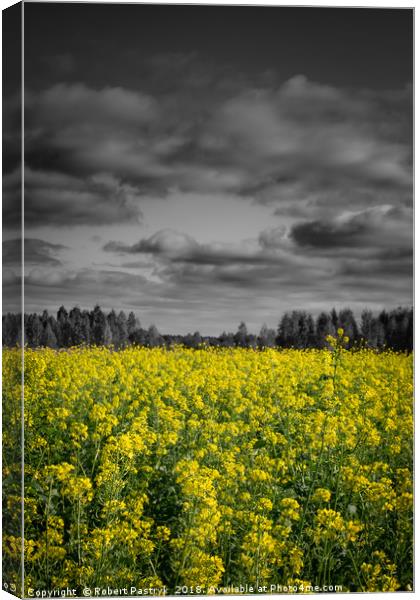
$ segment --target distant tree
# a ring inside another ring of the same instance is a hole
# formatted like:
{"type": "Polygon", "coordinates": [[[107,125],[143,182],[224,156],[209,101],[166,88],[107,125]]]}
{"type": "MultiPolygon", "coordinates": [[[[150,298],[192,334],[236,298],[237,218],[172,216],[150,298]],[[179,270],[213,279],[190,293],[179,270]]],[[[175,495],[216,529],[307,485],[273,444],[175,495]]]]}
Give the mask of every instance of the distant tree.
{"type": "Polygon", "coordinates": [[[129,336],[129,342],[136,345],[140,346],[144,346],[146,345],[147,337],[147,331],[144,329],[139,327],[139,328],[134,330],[129,336]]]}
{"type": "Polygon", "coordinates": [[[322,311],[317,318],[316,323],[315,334],[316,346],[320,348],[327,347],[328,343],[325,338],[329,335],[335,336],[335,329],[331,315],[322,311]]]}
{"type": "Polygon", "coordinates": [[[243,322],[241,322],[235,335],[234,336],[234,342],[236,346],[241,347],[246,347],[248,343],[248,333],[246,324],[243,322]]]}
{"type": "Polygon", "coordinates": [[[106,317],[107,321],[107,325],[109,329],[106,333],[106,337],[112,340],[106,345],[113,344],[118,347],[119,336],[118,335],[117,317],[116,313],[113,308],[106,317]]]}
{"type": "Polygon", "coordinates": [[[334,307],[331,311],[330,316],[331,314],[331,319],[335,332],[334,330],[334,335],[339,326],[338,323],[338,316],[335,308],[334,307]]]}
{"type": "Polygon", "coordinates": [[[254,349],[258,347],[258,339],[256,335],[254,334],[248,334],[246,340],[246,347],[250,348],[254,348],[254,349]]]}
{"type": "Polygon", "coordinates": [[[202,343],[202,339],[200,333],[197,331],[192,334],[189,333],[182,337],[182,343],[188,348],[198,348],[201,343],[202,343]]]}
{"type": "MultiPolygon", "coordinates": [[[[315,325],[312,315],[305,311],[295,310],[282,316],[277,332],[263,325],[258,336],[249,334],[245,323],[241,322],[235,334],[223,332],[219,337],[210,336],[202,337],[198,331],[188,335],[167,334],[163,337],[153,325],[147,330],[141,328],[138,320],[132,311],[128,318],[122,310],[117,316],[114,309],[106,316],[98,305],[91,312],[75,307],[68,313],[64,306],[60,306],[56,319],[45,310],[40,314],[23,314],[25,344],[31,347],[43,346],[56,347],[66,347],[80,344],[113,345],[117,348],[121,348],[130,343],[152,347],[159,346],[171,347],[181,343],[192,348],[196,348],[203,344],[210,346],[266,348],[276,346],[301,348],[316,347],[321,348],[325,346],[326,335],[334,335],[338,327],[342,328],[350,339],[350,346],[356,346],[362,337],[369,347],[380,349],[388,347],[398,351],[413,351],[413,309],[399,307],[389,312],[383,310],[377,317],[369,310],[363,310],[359,325],[351,309],[347,308],[337,313],[334,308],[330,313],[323,312],[317,317],[315,325]]],[[[21,343],[21,315],[8,313],[2,317],[3,327],[3,346],[12,346],[21,343]]]]}
{"type": "Polygon", "coordinates": [[[43,326],[43,330],[40,337],[40,345],[44,347],[54,348],[58,348],[57,340],[56,336],[52,328],[50,321],[49,322],[48,318],[43,326]]]}
{"type": "Polygon", "coordinates": [[[292,319],[290,313],[286,312],[283,315],[278,327],[277,336],[276,340],[278,345],[282,347],[292,347],[295,340],[293,328],[293,324],[292,319]]]}
{"type": "Polygon", "coordinates": [[[91,343],[92,338],[91,329],[91,322],[90,315],[89,311],[85,310],[83,312],[82,310],[81,321],[81,335],[86,345],[90,345],[91,343]]]}
{"type": "Polygon", "coordinates": [[[413,308],[411,308],[408,312],[407,327],[406,334],[405,349],[410,352],[413,350],[413,336],[414,332],[413,313],[413,308]]]}
{"type": "Polygon", "coordinates": [[[43,330],[42,323],[40,317],[36,314],[30,314],[27,318],[25,328],[25,343],[29,346],[34,348],[41,345],[41,338],[43,330]]]}
{"type": "Polygon", "coordinates": [[[358,326],[352,310],[347,308],[340,311],[338,315],[338,320],[337,324],[338,328],[342,328],[344,331],[346,336],[349,337],[349,345],[352,346],[358,341],[359,337],[358,326]]]}
{"type": "Polygon", "coordinates": [[[386,310],[382,310],[379,315],[378,317],[379,321],[383,324],[385,332],[387,329],[387,328],[389,320],[389,315],[386,310]]]}
{"type": "Polygon", "coordinates": [[[71,328],[71,345],[74,346],[82,344],[87,343],[85,325],[81,311],[79,307],[74,307],[69,314],[69,320],[71,328]]]}
{"type": "Polygon", "coordinates": [[[368,310],[364,310],[361,315],[361,319],[360,334],[366,345],[372,348],[382,348],[385,344],[385,329],[383,324],[380,319],[373,316],[372,312],[368,310]]]}
{"type": "Polygon", "coordinates": [[[146,335],[146,345],[149,347],[153,347],[162,346],[164,342],[163,338],[160,334],[158,330],[155,325],[152,324],[149,328],[146,335]]]}
{"type": "Polygon", "coordinates": [[[16,315],[17,327],[17,334],[16,338],[17,340],[16,345],[20,346],[24,345],[24,335],[22,331],[22,316],[23,315],[20,314],[16,315]]]}
{"type": "Polygon", "coordinates": [[[375,317],[372,332],[372,347],[379,349],[384,349],[386,342],[385,335],[385,331],[383,326],[381,322],[375,317]]]}
{"type": "Polygon", "coordinates": [[[385,331],[386,333],[386,340],[388,347],[398,351],[408,350],[407,344],[412,338],[412,333],[413,317],[412,312],[405,308],[400,307],[389,312],[389,315],[385,331]]]}
{"type": "Polygon", "coordinates": [[[135,312],[130,312],[128,318],[127,322],[127,326],[128,336],[130,336],[135,331],[140,328],[140,324],[134,313],[135,312]]]}
{"type": "Polygon", "coordinates": [[[274,329],[269,329],[266,324],[262,325],[258,338],[258,346],[261,348],[270,348],[275,347],[276,343],[276,333],[274,329]]]}
{"type": "Polygon", "coordinates": [[[106,318],[99,305],[96,305],[90,316],[91,326],[91,343],[98,345],[103,345],[105,342],[105,331],[107,322],[106,318]]]}
{"type": "Polygon", "coordinates": [[[225,331],[219,336],[218,340],[220,346],[225,347],[233,347],[235,344],[234,334],[229,332],[230,333],[226,333],[225,331]]]}
{"type": "Polygon", "coordinates": [[[197,348],[202,344],[203,340],[201,335],[198,330],[193,333],[193,347],[196,348],[197,348]]]}
{"type": "Polygon", "coordinates": [[[125,347],[129,340],[128,327],[127,318],[124,311],[120,311],[117,317],[116,323],[117,329],[117,337],[116,346],[119,348],[125,347]]]}
{"type": "Polygon", "coordinates": [[[299,335],[300,333],[299,346],[301,348],[309,348],[315,346],[315,328],[314,321],[312,315],[306,312],[302,311],[299,321],[299,335]]]}
{"type": "Polygon", "coordinates": [[[44,310],[40,318],[43,325],[43,326],[47,326],[46,325],[49,319],[49,314],[47,310],[44,310]]]}
{"type": "Polygon", "coordinates": [[[374,320],[372,312],[369,310],[363,310],[361,316],[361,320],[360,333],[363,341],[370,345],[372,337],[373,320],[374,320]]]}
{"type": "Polygon", "coordinates": [[[102,344],[106,346],[113,344],[114,340],[114,338],[112,330],[109,322],[106,318],[104,327],[102,344]]]}
{"type": "Polygon", "coordinates": [[[21,329],[21,315],[19,314],[16,315],[11,313],[7,313],[6,315],[3,315],[2,322],[2,340],[4,346],[12,347],[21,343],[20,337],[21,329]]]}
{"type": "Polygon", "coordinates": [[[57,334],[58,332],[57,340],[59,347],[67,347],[71,346],[72,342],[72,329],[71,324],[69,320],[69,316],[64,306],[61,306],[57,313],[57,334]]]}
{"type": "Polygon", "coordinates": [[[313,317],[305,311],[297,311],[297,310],[290,313],[285,313],[283,316],[278,329],[278,345],[285,347],[292,347],[301,349],[313,346],[314,342],[314,326],[313,317]]]}

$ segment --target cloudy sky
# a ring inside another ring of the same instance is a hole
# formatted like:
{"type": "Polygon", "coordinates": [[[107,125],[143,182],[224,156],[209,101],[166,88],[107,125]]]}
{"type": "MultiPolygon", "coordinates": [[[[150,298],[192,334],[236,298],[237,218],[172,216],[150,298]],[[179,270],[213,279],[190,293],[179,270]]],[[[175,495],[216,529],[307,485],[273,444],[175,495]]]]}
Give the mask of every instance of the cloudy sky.
{"type": "MultiPolygon", "coordinates": [[[[315,314],[326,308],[380,309],[412,304],[412,14],[411,10],[59,4],[25,3],[25,311],[56,310],[59,305],[134,310],[145,327],[154,322],[163,333],[199,330],[206,335],[235,329],[242,319],[256,332],[264,322],[274,327],[285,309],[307,309],[315,314]]],[[[19,194],[18,151],[8,157],[4,189],[10,224],[4,235],[5,280],[11,291],[16,284],[19,258],[19,212],[15,209],[19,194]]],[[[7,85],[7,123],[13,123],[19,108],[13,79],[7,85]]]]}

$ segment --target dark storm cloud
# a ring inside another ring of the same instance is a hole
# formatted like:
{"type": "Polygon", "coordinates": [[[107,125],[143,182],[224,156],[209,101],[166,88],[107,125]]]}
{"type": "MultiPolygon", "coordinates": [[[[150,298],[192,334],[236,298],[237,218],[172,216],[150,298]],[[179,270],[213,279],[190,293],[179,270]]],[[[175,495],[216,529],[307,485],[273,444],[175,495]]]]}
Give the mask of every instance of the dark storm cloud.
{"type": "Polygon", "coordinates": [[[55,272],[41,269],[32,269],[25,278],[26,283],[30,285],[42,287],[59,287],[62,289],[68,289],[71,287],[78,289],[95,285],[99,286],[99,290],[108,286],[112,287],[119,286],[135,281],[139,284],[143,284],[147,281],[141,276],[128,274],[123,272],[87,269],[82,269],[79,271],[65,271],[55,272]]]}
{"type": "Polygon", "coordinates": [[[22,159],[21,154],[22,141],[21,130],[21,112],[22,107],[21,100],[21,94],[20,93],[14,93],[8,96],[4,95],[2,109],[2,134],[3,152],[2,156],[3,164],[3,176],[8,175],[16,169],[21,166],[22,159]]]}
{"type": "Polygon", "coordinates": [[[92,266],[97,267],[110,267],[118,269],[120,268],[127,269],[144,269],[153,268],[154,264],[150,261],[144,261],[138,260],[140,261],[129,261],[120,263],[104,262],[96,263],[92,263],[92,266]]]}
{"type": "Polygon", "coordinates": [[[56,226],[79,225],[100,225],[117,223],[140,222],[142,214],[139,205],[138,190],[128,183],[124,183],[114,178],[111,174],[99,173],[84,177],[80,177],[54,171],[42,171],[25,168],[25,222],[29,225],[43,225],[48,224],[56,226]]]}
{"type": "Polygon", "coordinates": [[[103,249],[108,252],[113,252],[125,254],[149,253],[159,255],[172,255],[190,251],[193,249],[199,249],[199,244],[190,236],[168,229],[159,231],[146,239],[142,239],[138,242],[132,245],[128,245],[118,242],[111,241],[104,245],[103,249]]]}
{"type": "Polygon", "coordinates": [[[278,255],[268,254],[261,250],[254,251],[236,248],[226,244],[200,244],[190,236],[170,229],[165,229],[157,232],[148,238],[143,239],[132,245],[126,245],[122,243],[111,241],[104,245],[103,250],[107,252],[111,252],[122,255],[127,254],[149,254],[170,263],[189,263],[193,265],[225,266],[233,265],[262,265],[274,263],[282,264],[282,257],[278,255]]]}
{"type": "Polygon", "coordinates": [[[264,244],[267,251],[282,248],[298,257],[305,259],[308,265],[319,265],[326,276],[330,273],[337,285],[347,285],[350,279],[357,288],[356,276],[373,288],[378,285],[377,280],[388,285],[397,280],[404,289],[411,282],[413,253],[412,210],[405,207],[392,207],[385,205],[354,213],[345,213],[334,219],[300,222],[291,226],[290,230],[285,233],[283,229],[272,229],[260,234],[260,243],[264,244]]]}
{"type": "MultiPolygon", "coordinates": [[[[100,304],[103,309],[121,308],[121,291],[124,291],[124,307],[131,309],[141,309],[142,316],[150,314],[154,321],[157,313],[163,317],[166,323],[173,315],[184,314],[185,307],[193,307],[197,300],[197,296],[192,293],[190,299],[185,299],[178,288],[149,281],[141,275],[119,271],[88,269],[82,269],[78,271],[69,271],[53,272],[49,269],[37,268],[32,270],[25,276],[26,306],[27,310],[32,310],[41,305],[50,309],[54,309],[65,301],[65,305],[84,305],[90,308],[96,304],[100,304]]],[[[11,274],[10,284],[16,285],[15,276],[11,274]]]]}
{"type": "Polygon", "coordinates": [[[190,236],[171,230],[163,230],[132,245],[128,245],[117,242],[110,242],[103,247],[105,251],[123,256],[129,254],[148,254],[155,260],[153,275],[165,286],[169,286],[173,293],[194,296],[198,292],[201,297],[211,294],[210,290],[216,290],[222,295],[226,293],[231,296],[235,290],[246,290],[253,295],[257,289],[270,294],[281,286],[283,290],[318,285],[325,276],[331,277],[332,271],[331,266],[319,265],[296,256],[291,250],[283,247],[272,248],[255,242],[251,247],[237,246],[226,244],[200,244],[190,236]]]}
{"type": "Polygon", "coordinates": [[[175,282],[179,285],[205,283],[225,283],[240,286],[263,286],[264,290],[304,285],[312,289],[315,284],[322,282],[329,287],[334,277],[338,285],[341,276],[347,278],[357,272],[357,264],[360,263],[360,277],[384,277],[393,274],[398,280],[410,273],[412,262],[412,210],[407,208],[385,205],[357,212],[343,214],[333,220],[301,222],[290,227],[280,226],[263,231],[252,245],[237,247],[225,244],[200,244],[190,236],[171,230],[162,230],[130,246],[119,242],[110,242],[104,246],[104,250],[118,255],[137,254],[147,254],[155,259],[155,273],[164,281],[175,282]]]}
{"type": "Polygon", "coordinates": [[[25,299],[29,309],[33,306],[56,307],[64,302],[70,305],[80,305],[82,301],[91,307],[98,303],[105,308],[110,307],[113,303],[118,309],[121,305],[121,293],[123,289],[127,297],[131,295],[137,296],[147,289],[149,296],[153,294],[153,285],[140,275],[134,275],[118,271],[97,270],[85,268],[78,271],[61,270],[57,271],[40,267],[31,269],[25,277],[25,299]]]}
{"type": "Polygon", "coordinates": [[[146,95],[119,88],[106,88],[100,91],[91,89],[83,84],[60,84],[36,94],[27,93],[26,104],[27,135],[25,141],[25,211],[27,222],[32,225],[50,223],[55,225],[102,224],[137,221],[141,216],[139,200],[147,184],[146,178],[142,177],[140,165],[148,162],[148,152],[142,142],[141,130],[154,115],[154,101],[146,95]]]}
{"type": "Polygon", "coordinates": [[[372,278],[386,276],[397,279],[406,278],[410,281],[413,274],[413,258],[411,254],[407,254],[403,256],[388,255],[377,258],[368,258],[363,261],[355,260],[343,261],[340,274],[346,278],[352,277],[361,279],[367,276],[372,283],[372,278]]]}
{"type": "Polygon", "coordinates": [[[353,308],[391,306],[396,302],[404,305],[411,292],[411,280],[406,271],[398,268],[399,257],[387,261],[371,258],[363,262],[363,269],[357,269],[361,259],[337,259],[317,255],[301,256],[297,253],[274,250],[271,257],[267,254],[267,262],[260,262],[262,251],[255,249],[254,254],[259,257],[257,261],[240,262],[230,261],[226,252],[224,261],[202,262],[200,255],[193,263],[191,255],[183,255],[189,260],[181,260],[183,249],[181,242],[177,253],[167,253],[162,246],[160,253],[152,255],[156,261],[152,280],[134,273],[112,270],[81,269],[77,271],[54,271],[43,268],[32,269],[24,280],[29,304],[56,307],[65,299],[68,304],[83,303],[90,307],[99,302],[104,308],[120,307],[122,295],[124,307],[141,310],[141,316],[169,331],[188,331],[191,327],[191,314],[200,315],[199,322],[200,330],[218,333],[224,327],[232,325],[236,318],[244,318],[250,326],[256,328],[271,314],[278,318],[281,311],[290,308],[290,304],[315,311],[324,309],[326,296],[338,306],[347,306],[351,295],[353,308]],[[217,314],[217,323],[214,322],[214,310],[217,314]]]}
{"type": "MultiPolygon", "coordinates": [[[[399,204],[401,197],[410,202],[411,186],[411,89],[395,92],[342,89],[309,81],[303,76],[297,76],[283,83],[257,88],[239,78],[228,89],[221,74],[219,81],[215,76],[210,93],[206,79],[196,82],[197,94],[190,94],[187,86],[155,95],[121,88],[93,89],[84,84],[60,84],[43,91],[28,94],[26,156],[30,171],[47,178],[49,173],[72,178],[79,189],[89,194],[92,181],[106,175],[121,192],[116,198],[115,211],[112,199],[104,199],[105,221],[130,218],[121,198],[128,188],[138,210],[143,197],[166,196],[170,202],[172,192],[227,193],[253,201],[272,205],[276,211],[287,215],[312,210],[313,214],[338,213],[350,200],[353,207],[376,203],[378,194],[383,194],[391,204],[399,204]]],[[[64,204],[47,197],[48,180],[40,199],[28,185],[27,202],[34,214],[39,202],[50,212],[52,222],[80,223],[89,209],[61,215],[64,204]]],[[[185,69],[190,61],[179,58],[179,69],[185,69]]]]}
{"type": "MultiPolygon", "coordinates": [[[[56,4],[29,3],[25,9],[25,58],[27,87],[25,97],[25,223],[29,229],[45,226],[41,233],[29,233],[33,239],[46,236],[47,229],[78,227],[73,236],[81,245],[66,255],[66,269],[60,262],[60,249],[40,245],[32,248],[36,262],[30,265],[25,282],[28,300],[34,310],[66,303],[139,308],[153,320],[161,318],[173,332],[196,325],[217,332],[238,317],[259,324],[294,306],[318,311],[329,305],[384,306],[407,302],[411,292],[412,240],[412,56],[412,11],[190,7],[56,4]],[[213,209],[211,243],[203,243],[205,217],[213,209]],[[148,233],[133,239],[134,226],[140,222],[148,233]],[[224,218],[224,199],[232,226],[224,218]],[[184,228],[184,234],[165,227],[184,228]],[[249,221],[261,210],[255,224],[249,221]]],[[[7,91],[5,100],[7,156],[4,184],[4,205],[13,225],[20,226],[20,102],[7,91]]],[[[18,290],[15,272],[4,270],[7,282],[18,290]]]]}
{"type": "Polygon", "coordinates": [[[291,237],[298,247],[322,250],[331,250],[335,252],[340,249],[344,249],[348,252],[355,249],[364,252],[367,257],[372,249],[384,252],[386,257],[391,252],[395,252],[397,256],[406,256],[412,248],[412,210],[402,207],[379,206],[374,208],[359,212],[355,214],[345,215],[333,220],[303,222],[292,226],[290,233],[291,237]]]}
{"type": "Polygon", "coordinates": [[[22,220],[22,171],[20,167],[16,167],[12,172],[3,174],[2,189],[3,228],[11,228],[15,227],[20,228],[22,220]]]}
{"type": "Polygon", "coordinates": [[[82,176],[89,176],[105,173],[116,176],[120,179],[131,175],[131,180],[136,179],[135,174],[141,167],[142,161],[146,162],[149,154],[142,135],[149,123],[157,118],[153,99],[141,93],[119,88],[92,89],[83,84],[60,84],[37,94],[28,93],[25,104],[27,129],[25,155],[30,165],[38,169],[44,169],[82,176]]]}
{"type": "MultiPolygon", "coordinates": [[[[59,266],[63,263],[55,256],[62,250],[67,248],[60,244],[53,244],[43,240],[32,238],[25,238],[24,242],[25,264],[34,264],[55,266],[59,266]]],[[[19,237],[15,239],[3,241],[3,263],[8,266],[13,265],[19,267],[21,263],[22,249],[22,241],[19,237]]]]}
{"type": "Polygon", "coordinates": [[[294,240],[298,245],[306,247],[324,248],[347,247],[359,247],[361,239],[363,239],[369,231],[369,226],[365,223],[351,220],[343,223],[337,223],[313,221],[296,225],[292,229],[292,236],[294,240]]]}
{"type": "Polygon", "coordinates": [[[162,295],[164,289],[172,297],[183,297],[188,301],[203,302],[212,306],[217,306],[218,297],[225,299],[226,303],[230,303],[231,315],[237,315],[240,308],[246,306],[247,320],[252,321],[252,307],[266,305],[267,314],[278,314],[281,306],[288,311],[292,305],[318,312],[333,304],[343,307],[348,305],[351,297],[352,306],[357,310],[370,306],[380,307],[406,303],[412,292],[412,285],[409,273],[409,261],[404,261],[402,270],[398,268],[399,261],[368,260],[363,263],[363,267],[358,273],[357,264],[361,260],[336,260],[319,256],[299,258],[290,255],[286,260],[264,264],[241,264],[229,263],[213,265],[203,265],[184,262],[167,262],[156,271],[162,282],[162,295]]]}
{"type": "Polygon", "coordinates": [[[290,261],[279,261],[263,264],[250,262],[246,264],[236,263],[199,264],[186,262],[170,263],[156,271],[163,281],[173,285],[181,290],[193,288],[200,290],[201,294],[217,294],[232,293],[234,289],[238,295],[246,293],[250,300],[260,295],[271,294],[281,289],[286,293],[309,286],[313,289],[322,286],[321,282],[325,275],[323,271],[313,265],[296,264],[293,271],[290,267],[290,261]]]}
{"type": "Polygon", "coordinates": [[[338,212],[350,199],[353,206],[366,206],[366,199],[376,203],[378,194],[384,190],[398,202],[402,194],[408,195],[411,190],[411,153],[410,90],[397,93],[378,93],[339,89],[311,82],[302,76],[297,76],[276,89],[263,89],[247,90],[226,102],[214,117],[213,126],[205,135],[201,142],[222,157],[234,156],[235,163],[241,170],[244,185],[238,192],[264,203],[272,204],[287,213],[294,206],[304,212],[308,204],[322,213],[326,210],[338,212]]]}

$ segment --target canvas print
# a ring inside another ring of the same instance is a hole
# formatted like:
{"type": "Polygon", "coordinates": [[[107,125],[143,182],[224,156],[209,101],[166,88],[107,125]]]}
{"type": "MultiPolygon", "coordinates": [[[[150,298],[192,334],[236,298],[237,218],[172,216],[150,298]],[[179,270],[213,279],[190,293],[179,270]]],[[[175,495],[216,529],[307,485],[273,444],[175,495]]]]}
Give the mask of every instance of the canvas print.
{"type": "Polygon", "coordinates": [[[389,8],[179,5],[24,2],[3,12],[3,590],[23,598],[185,596],[413,591],[413,171],[413,9],[389,8]]]}

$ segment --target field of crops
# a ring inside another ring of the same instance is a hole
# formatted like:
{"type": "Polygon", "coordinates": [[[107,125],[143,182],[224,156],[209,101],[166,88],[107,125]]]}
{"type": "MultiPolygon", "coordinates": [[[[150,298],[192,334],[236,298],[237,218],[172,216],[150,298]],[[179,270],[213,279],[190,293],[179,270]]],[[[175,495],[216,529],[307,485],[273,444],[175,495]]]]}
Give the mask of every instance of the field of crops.
{"type": "MultiPolygon", "coordinates": [[[[274,586],[289,586],[291,591],[309,590],[311,586],[342,586],[342,591],[378,591],[409,590],[412,586],[412,357],[398,353],[342,350],[340,342],[330,350],[170,349],[129,348],[116,352],[106,348],[77,348],[66,351],[43,349],[25,351],[25,585],[34,590],[58,588],[135,588],[137,594],[153,589],[197,595],[248,585],[256,591],[274,591],[274,586]]],[[[11,425],[4,432],[4,472],[9,515],[19,514],[19,495],[12,479],[18,469],[19,387],[19,351],[3,350],[4,403],[3,421],[11,425]]],[[[20,542],[15,531],[4,529],[4,570],[10,577],[20,542]]]]}

